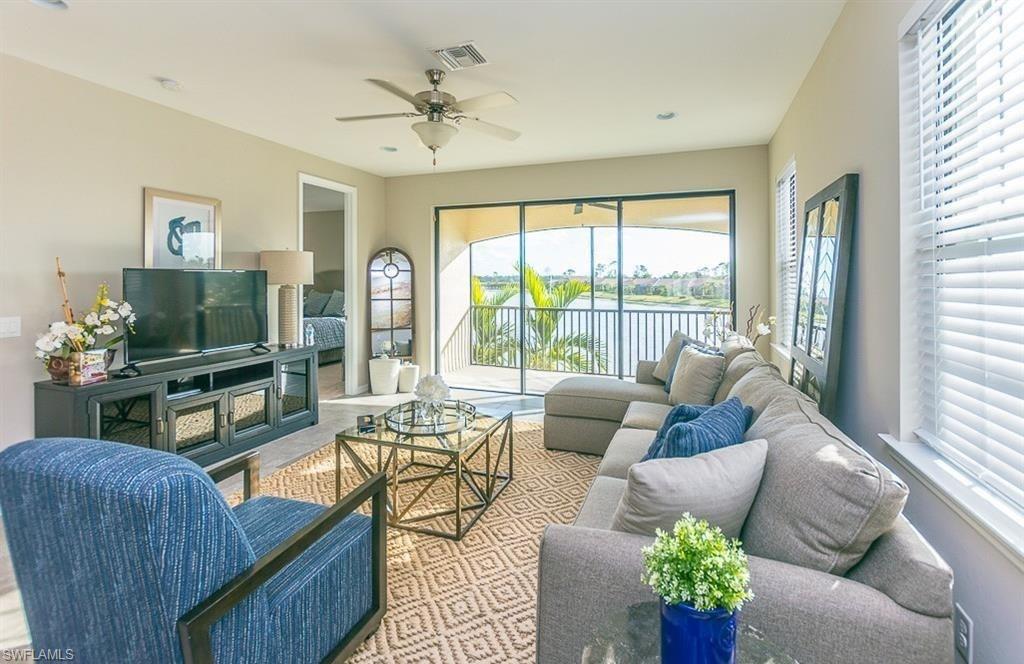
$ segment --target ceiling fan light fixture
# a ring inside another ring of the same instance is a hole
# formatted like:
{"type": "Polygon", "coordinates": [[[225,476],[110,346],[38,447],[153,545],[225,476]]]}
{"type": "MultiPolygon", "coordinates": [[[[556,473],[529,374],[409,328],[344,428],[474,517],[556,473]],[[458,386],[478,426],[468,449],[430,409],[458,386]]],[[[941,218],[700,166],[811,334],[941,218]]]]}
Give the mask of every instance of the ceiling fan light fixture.
{"type": "Polygon", "coordinates": [[[411,128],[416,132],[424,146],[432,150],[444,148],[452,138],[458,133],[458,129],[453,126],[442,122],[432,121],[423,121],[412,124],[411,128]]]}

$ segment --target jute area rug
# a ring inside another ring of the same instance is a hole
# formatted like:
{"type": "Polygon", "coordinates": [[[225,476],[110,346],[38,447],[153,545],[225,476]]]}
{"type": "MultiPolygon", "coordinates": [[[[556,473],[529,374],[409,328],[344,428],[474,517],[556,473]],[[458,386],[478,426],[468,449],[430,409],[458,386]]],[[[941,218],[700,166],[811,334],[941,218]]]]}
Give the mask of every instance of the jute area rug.
{"type": "MultiPolygon", "coordinates": [[[[540,423],[521,422],[514,424],[514,480],[460,542],[393,529],[388,533],[388,608],[381,627],[348,661],[356,663],[372,662],[498,664],[534,661],[537,560],[541,532],[548,523],[572,523],[594,477],[600,458],[545,449],[542,444],[543,430],[540,423]]],[[[334,447],[332,443],[261,480],[261,493],[327,504],[334,502],[334,447]]],[[[346,458],[342,470],[343,486],[355,487],[360,479],[346,458]]],[[[440,500],[451,497],[451,488],[440,484],[425,497],[440,500]]]]}

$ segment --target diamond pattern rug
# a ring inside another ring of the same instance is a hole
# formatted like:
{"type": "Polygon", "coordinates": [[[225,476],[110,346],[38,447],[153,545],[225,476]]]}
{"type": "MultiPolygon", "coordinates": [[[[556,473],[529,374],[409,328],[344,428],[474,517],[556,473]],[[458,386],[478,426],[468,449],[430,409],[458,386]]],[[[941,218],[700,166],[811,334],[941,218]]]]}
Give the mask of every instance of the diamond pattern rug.
{"type": "MultiPolygon", "coordinates": [[[[544,449],[542,426],[536,422],[521,422],[514,424],[514,480],[460,542],[393,529],[388,534],[388,610],[379,629],[349,660],[359,664],[372,662],[490,664],[534,661],[537,562],[540,534],[548,523],[572,523],[600,463],[597,457],[544,449]]],[[[330,504],[334,495],[334,447],[332,443],[261,480],[261,493],[330,504]]],[[[351,465],[343,468],[343,485],[355,487],[360,480],[351,465]]]]}

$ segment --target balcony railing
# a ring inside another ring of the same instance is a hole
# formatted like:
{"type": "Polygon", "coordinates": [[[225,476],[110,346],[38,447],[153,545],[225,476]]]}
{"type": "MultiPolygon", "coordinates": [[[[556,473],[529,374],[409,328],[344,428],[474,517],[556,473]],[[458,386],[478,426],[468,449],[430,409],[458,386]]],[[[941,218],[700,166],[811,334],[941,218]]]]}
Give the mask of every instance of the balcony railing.
{"type": "Polygon", "coordinates": [[[442,371],[452,373],[471,365],[520,369],[525,355],[527,369],[536,370],[614,376],[621,376],[634,377],[639,360],[658,360],[672,335],[677,330],[712,345],[718,345],[726,327],[731,327],[731,314],[728,310],[710,309],[648,309],[623,311],[620,337],[619,311],[611,309],[549,308],[526,308],[523,322],[519,306],[471,305],[442,349],[442,371]],[[525,321],[526,335],[519,334],[525,321]]]}

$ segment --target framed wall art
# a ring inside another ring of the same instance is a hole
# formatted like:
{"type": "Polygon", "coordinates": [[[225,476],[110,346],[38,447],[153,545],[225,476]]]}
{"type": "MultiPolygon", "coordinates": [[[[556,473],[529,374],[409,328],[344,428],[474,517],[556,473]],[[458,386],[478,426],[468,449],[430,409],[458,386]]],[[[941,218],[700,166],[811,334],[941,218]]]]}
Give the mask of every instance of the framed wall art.
{"type": "Polygon", "coordinates": [[[148,268],[178,268],[221,269],[222,239],[221,200],[146,187],[144,191],[144,266],[148,268]]]}

